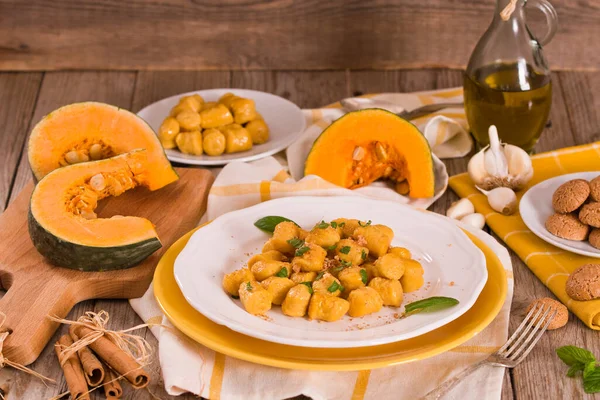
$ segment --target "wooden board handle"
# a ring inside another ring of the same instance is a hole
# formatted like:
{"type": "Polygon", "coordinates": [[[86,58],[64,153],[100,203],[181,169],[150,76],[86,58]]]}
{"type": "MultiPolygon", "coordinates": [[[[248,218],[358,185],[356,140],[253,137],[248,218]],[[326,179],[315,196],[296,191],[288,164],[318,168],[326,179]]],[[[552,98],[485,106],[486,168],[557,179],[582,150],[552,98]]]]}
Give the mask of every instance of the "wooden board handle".
{"type": "Polygon", "coordinates": [[[4,287],[9,286],[7,292],[0,301],[0,311],[7,315],[6,321],[2,329],[6,329],[11,332],[4,344],[3,355],[11,361],[25,365],[33,363],[60,324],[47,319],[49,314],[63,319],[79,300],[79,296],[74,295],[69,289],[69,281],[61,277],[53,278],[51,283],[41,275],[24,279],[18,278],[11,282],[11,276],[3,272],[1,279],[4,287]],[[5,285],[8,280],[9,285],[5,285]]]}

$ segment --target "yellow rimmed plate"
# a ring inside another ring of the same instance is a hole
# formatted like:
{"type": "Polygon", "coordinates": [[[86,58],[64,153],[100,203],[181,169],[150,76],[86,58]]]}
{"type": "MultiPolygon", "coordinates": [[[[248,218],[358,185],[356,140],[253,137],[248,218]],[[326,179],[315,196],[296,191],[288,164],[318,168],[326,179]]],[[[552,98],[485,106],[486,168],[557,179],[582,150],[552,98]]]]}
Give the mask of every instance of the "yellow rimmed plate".
{"type": "Polygon", "coordinates": [[[465,231],[473,243],[485,254],[488,273],[488,280],[476,302],[467,312],[455,320],[435,330],[414,338],[384,345],[350,348],[313,348],[283,345],[257,339],[235,332],[206,318],[187,303],[176,282],[173,271],[175,260],[195,230],[182,237],[164,254],[157,267],[154,278],[154,291],[156,299],[165,314],[175,327],[195,341],[225,355],[259,364],[291,369],[318,370],[349,371],[379,368],[428,358],[449,350],[465,342],[483,330],[498,314],[505,300],[507,292],[507,282],[503,266],[493,251],[480,240],[465,231]]]}

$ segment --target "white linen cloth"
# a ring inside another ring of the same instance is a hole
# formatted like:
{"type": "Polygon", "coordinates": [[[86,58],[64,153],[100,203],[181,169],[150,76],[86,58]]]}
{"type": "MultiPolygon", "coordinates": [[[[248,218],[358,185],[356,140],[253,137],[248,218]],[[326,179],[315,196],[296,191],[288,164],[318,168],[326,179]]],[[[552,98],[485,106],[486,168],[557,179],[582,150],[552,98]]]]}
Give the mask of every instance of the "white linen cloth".
{"type": "MultiPolygon", "coordinates": [[[[169,394],[176,395],[188,392],[210,399],[279,400],[303,394],[317,400],[359,400],[363,399],[390,400],[415,399],[425,394],[473,363],[483,359],[496,350],[506,341],[513,288],[512,264],[507,250],[488,234],[465,225],[461,225],[479,238],[498,255],[506,271],[508,280],[508,295],[500,313],[490,325],[478,335],[455,349],[431,358],[407,364],[368,371],[348,372],[332,372],[288,370],[254,364],[219,354],[173,331],[156,326],[150,329],[159,341],[159,358],[166,389],[169,394]]],[[[335,186],[314,175],[297,180],[288,175],[281,163],[284,159],[279,155],[250,163],[231,163],[221,170],[209,194],[208,209],[204,220],[211,220],[227,212],[243,208],[274,198],[290,196],[320,196],[353,195],[390,199],[390,191],[367,188],[352,191],[335,186]]],[[[464,114],[457,111],[451,117],[431,116],[416,123],[422,131],[437,130],[436,139],[446,135],[446,139],[437,143],[432,132],[428,138],[434,151],[443,157],[464,155],[470,151],[472,143],[464,138],[464,114]]],[[[504,368],[484,367],[459,384],[445,399],[500,399],[504,368]]],[[[456,95],[458,88],[439,92],[425,92],[414,94],[386,94],[373,96],[400,104],[409,109],[430,102],[451,100],[453,94],[462,100],[462,92],[456,95]]],[[[144,321],[158,322],[173,327],[159,309],[151,286],[142,298],[130,300],[130,304],[144,321]]],[[[339,109],[306,110],[308,120],[314,122],[300,141],[316,135],[341,113],[339,109]]],[[[295,143],[288,151],[291,172],[298,177],[297,166],[304,161],[301,157],[295,157],[292,147],[302,145],[295,143]]],[[[429,204],[417,204],[425,209],[429,204]]]]}

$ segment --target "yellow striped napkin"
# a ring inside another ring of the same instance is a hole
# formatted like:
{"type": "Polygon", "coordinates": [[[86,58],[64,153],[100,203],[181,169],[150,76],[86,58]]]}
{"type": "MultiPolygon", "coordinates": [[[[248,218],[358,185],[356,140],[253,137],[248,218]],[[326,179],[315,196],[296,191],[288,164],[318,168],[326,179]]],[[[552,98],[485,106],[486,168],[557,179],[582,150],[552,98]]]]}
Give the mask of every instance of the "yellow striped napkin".
{"type": "MultiPolygon", "coordinates": [[[[489,207],[486,197],[476,190],[467,174],[461,174],[450,178],[450,187],[461,197],[467,197],[474,203],[477,212],[484,214],[488,225],[524,262],[528,267],[556,296],[563,303],[590,328],[600,330],[600,300],[582,302],[573,300],[566,294],[565,287],[566,281],[570,273],[579,266],[592,262],[597,263],[598,259],[579,255],[560,249],[544,241],[533,234],[526,226],[518,213],[511,216],[505,216],[494,211],[489,207]]],[[[600,142],[563,149],[533,156],[534,176],[528,187],[553,177],[570,173],[600,170],[600,142]]],[[[519,200],[527,188],[518,193],[519,200]]]]}

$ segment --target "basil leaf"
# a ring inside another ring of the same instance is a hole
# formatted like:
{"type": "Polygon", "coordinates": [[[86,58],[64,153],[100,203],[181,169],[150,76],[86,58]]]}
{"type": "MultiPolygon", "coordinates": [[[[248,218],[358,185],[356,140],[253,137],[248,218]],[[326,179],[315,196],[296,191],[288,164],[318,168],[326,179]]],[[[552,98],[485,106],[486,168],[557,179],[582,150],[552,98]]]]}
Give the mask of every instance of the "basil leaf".
{"type": "Polygon", "coordinates": [[[596,363],[595,361],[593,362],[589,362],[586,364],[585,365],[583,371],[583,376],[584,380],[593,374],[596,368],[596,363]]]}
{"type": "Polygon", "coordinates": [[[329,224],[323,221],[321,221],[316,227],[320,229],[325,229],[330,226],[329,225],[329,224]]]}
{"type": "Polygon", "coordinates": [[[558,356],[566,365],[572,366],[577,363],[585,364],[596,361],[595,357],[592,353],[585,349],[574,346],[563,346],[555,350],[558,356]]]}
{"type": "Polygon", "coordinates": [[[445,297],[432,297],[410,303],[405,306],[405,311],[406,315],[422,312],[432,312],[442,310],[459,304],[459,301],[453,298],[445,297]]]}
{"type": "Polygon", "coordinates": [[[312,286],[312,282],[301,282],[301,284],[307,286],[309,290],[309,294],[310,292],[311,296],[314,292],[312,286]]]}
{"type": "Polygon", "coordinates": [[[234,295],[230,296],[234,299],[238,299],[241,297],[234,295]]]}
{"type": "Polygon", "coordinates": [[[360,269],[361,281],[362,279],[363,284],[367,285],[368,281],[368,275],[366,270],[364,269],[360,269]]]}
{"type": "Polygon", "coordinates": [[[358,222],[359,226],[364,227],[371,225],[372,221],[370,220],[368,220],[366,224],[363,225],[362,221],[360,221],[358,222]]]}
{"type": "Polygon", "coordinates": [[[253,289],[253,288],[250,282],[246,282],[246,287],[247,291],[251,292],[253,289]]]}
{"type": "Polygon", "coordinates": [[[569,377],[574,377],[577,373],[584,370],[585,366],[584,364],[577,362],[568,368],[567,375],[569,377]]]}
{"type": "Polygon", "coordinates": [[[275,275],[278,277],[282,277],[287,278],[288,276],[288,271],[286,267],[282,267],[278,273],[275,275]]]}
{"type": "Polygon", "coordinates": [[[367,258],[367,254],[363,248],[361,251],[361,256],[362,260],[366,260],[367,258]]]}
{"type": "Polygon", "coordinates": [[[351,249],[351,247],[349,246],[344,246],[342,247],[341,247],[339,251],[340,251],[340,253],[348,255],[351,249]]]}
{"type": "Polygon", "coordinates": [[[296,223],[284,217],[278,216],[266,216],[256,221],[254,224],[256,227],[268,233],[273,233],[277,225],[282,222],[292,222],[298,226],[296,223]]]}
{"type": "Polygon", "coordinates": [[[331,251],[336,249],[337,245],[338,244],[333,244],[335,245],[323,247],[327,250],[331,251]]]}
{"type": "Polygon", "coordinates": [[[303,246],[296,250],[295,255],[296,256],[301,256],[310,250],[310,248],[306,246],[303,246]]]}
{"type": "Polygon", "coordinates": [[[596,393],[600,392],[600,367],[594,367],[593,371],[589,372],[587,376],[584,376],[583,380],[584,390],[587,393],[596,393]]]}
{"type": "Polygon", "coordinates": [[[343,260],[340,260],[340,264],[344,267],[349,267],[353,264],[351,262],[343,260]]]}
{"type": "Polygon", "coordinates": [[[302,246],[304,243],[304,241],[298,238],[293,238],[289,240],[287,240],[287,243],[297,249],[297,248],[302,247],[302,246]]]}
{"type": "Polygon", "coordinates": [[[338,226],[337,222],[333,221],[330,223],[330,224],[332,228],[337,228],[338,226]]]}
{"type": "Polygon", "coordinates": [[[342,285],[338,284],[339,283],[335,281],[334,280],[328,288],[327,287],[328,292],[332,293],[338,290],[343,291],[344,289],[342,285]]]}
{"type": "Polygon", "coordinates": [[[324,276],[325,272],[326,271],[322,271],[318,273],[315,279],[315,280],[319,280],[324,276]]]}

